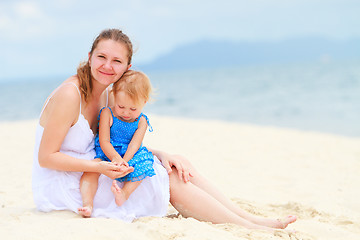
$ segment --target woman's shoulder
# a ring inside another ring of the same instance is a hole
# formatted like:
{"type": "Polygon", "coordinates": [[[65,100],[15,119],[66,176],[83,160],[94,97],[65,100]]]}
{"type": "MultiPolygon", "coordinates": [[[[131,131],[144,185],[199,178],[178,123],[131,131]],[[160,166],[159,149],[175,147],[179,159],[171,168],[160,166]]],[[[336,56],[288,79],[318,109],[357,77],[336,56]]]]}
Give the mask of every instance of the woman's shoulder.
{"type": "Polygon", "coordinates": [[[69,78],[62,83],[58,88],[53,91],[49,97],[45,106],[44,105],[44,110],[40,120],[44,126],[48,120],[54,118],[51,116],[56,116],[57,120],[61,119],[61,121],[65,122],[69,121],[74,122],[76,121],[79,114],[79,110],[81,98],[78,91],[76,83],[73,78],[69,78]]]}
{"type": "Polygon", "coordinates": [[[80,100],[80,96],[79,83],[77,77],[73,76],[66,80],[56,89],[54,93],[53,98],[60,98],[65,101],[74,103],[74,101],[78,101],[80,100]]]}
{"type": "Polygon", "coordinates": [[[51,108],[60,110],[68,113],[74,113],[76,116],[79,111],[79,107],[81,102],[81,98],[79,90],[77,83],[79,83],[72,77],[70,77],[70,78],[66,80],[55,90],[54,91],[51,96],[51,100],[48,104],[52,106],[51,108]]]}

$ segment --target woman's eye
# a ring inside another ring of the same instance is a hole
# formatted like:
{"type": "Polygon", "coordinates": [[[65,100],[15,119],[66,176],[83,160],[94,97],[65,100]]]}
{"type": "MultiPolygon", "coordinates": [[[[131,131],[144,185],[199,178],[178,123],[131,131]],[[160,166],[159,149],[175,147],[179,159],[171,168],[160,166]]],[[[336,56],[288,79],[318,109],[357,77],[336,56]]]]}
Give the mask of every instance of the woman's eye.
{"type": "Polygon", "coordinates": [[[117,106],[121,109],[123,109],[125,107],[123,106],[117,106]]]}
{"type": "Polygon", "coordinates": [[[104,58],[106,57],[102,55],[98,55],[99,58],[104,58]]]}
{"type": "Polygon", "coordinates": [[[119,60],[115,60],[115,62],[120,63],[122,62],[119,60]]]}
{"type": "Polygon", "coordinates": [[[138,109],[134,108],[129,109],[132,111],[136,111],[138,109]]]}

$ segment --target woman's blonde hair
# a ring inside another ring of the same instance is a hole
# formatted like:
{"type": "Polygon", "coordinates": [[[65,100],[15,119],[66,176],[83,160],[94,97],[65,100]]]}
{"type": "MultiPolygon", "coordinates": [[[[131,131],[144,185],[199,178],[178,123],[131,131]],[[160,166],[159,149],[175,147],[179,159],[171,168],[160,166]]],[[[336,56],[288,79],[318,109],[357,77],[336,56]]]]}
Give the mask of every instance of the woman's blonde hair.
{"type": "MultiPolygon", "coordinates": [[[[128,65],[131,64],[132,57],[133,53],[133,46],[128,36],[118,29],[106,29],[101,32],[95,39],[92,45],[90,52],[90,58],[101,40],[112,40],[123,44],[127,47],[128,53],[128,65]]],[[[91,69],[88,61],[80,63],[77,69],[77,76],[79,80],[80,84],[80,89],[82,96],[87,103],[90,98],[93,86],[92,85],[92,81],[91,69]]]]}
{"type": "Polygon", "coordinates": [[[133,100],[135,104],[138,104],[144,101],[146,102],[150,100],[150,96],[152,92],[152,86],[150,81],[146,74],[143,73],[139,71],[129,70],[128,69],[118,81],[114,83],[112,89],[114,95],[115,97],[118,92],[124,92],[133,100]]]}

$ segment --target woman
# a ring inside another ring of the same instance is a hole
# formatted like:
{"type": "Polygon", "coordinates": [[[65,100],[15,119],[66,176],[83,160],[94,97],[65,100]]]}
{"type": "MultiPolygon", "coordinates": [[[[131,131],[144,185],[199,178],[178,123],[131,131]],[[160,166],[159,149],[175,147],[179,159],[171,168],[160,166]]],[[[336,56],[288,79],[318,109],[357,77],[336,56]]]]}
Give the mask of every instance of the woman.
{"type": "Polygon", "coordinates": [[[115,29],[105,30],[96,38],[90,51],[88,61],[80,65],[76,76],[72,76],[50,95],[43,108],[37,129],[34,155],[33,176],[33,191],[35,204],[40,211],[63,210],[65,209],[96,217],[110,217],[129,221],[142,216],[163,216],[166,212],[166,207],[169,197],[170,186],[170,203],[185,217],[193,217],[200,220],[216,223],[234,223],[249,228],[262,229],[285,228],[290,223],[296,220],[296,216],[289,216],[281,220],[259,218],[240,209],[218,191],[205,179],[201,176],[187,160],[182,157],[151,149],[155,156],[161,161],[162,166],[158,160],[154,161],[154,167],[156,175],[143,182],[137,190],[140,194],[132,194],[127,203],[119,207],[115,204],[110,187],[113,179],[124,176],[133,170],[124,166],[118,166],[111,163],[94,159],[94,136],[97,127],[99,110],[113,100],[108,95],[107,88],[121,77],[123,73],[131,67],[132,45],[128,37],[119,30],[115,29]],[[82,178],[82,172],[90,172],[97,175],[101,174],[98,186],[88,188],[86,176],[82,178]],[[142,199],[144,196],[154,198],[153,203],[158,202],[158,207],[152,207],[153,212],[149,211],[148,199],[142,199]],[[94,201],[90,199],[82,199],[79,187],[82,180],[82,191],[91,196],[95,196],[94,201]],[[79,206],[86,206],[85,210],[79,206]]]}

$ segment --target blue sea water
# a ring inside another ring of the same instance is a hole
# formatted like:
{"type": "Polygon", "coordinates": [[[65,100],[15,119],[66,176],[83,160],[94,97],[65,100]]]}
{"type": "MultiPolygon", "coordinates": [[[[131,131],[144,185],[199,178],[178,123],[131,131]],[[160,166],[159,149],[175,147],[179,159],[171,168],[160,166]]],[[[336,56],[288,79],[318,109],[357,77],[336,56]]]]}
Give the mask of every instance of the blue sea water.
{"type": "MultiPolygon", "coordinates": [[[[284,127],[312,131],[325,132],[348,136],[360,137],[360,62],[332,62],[326,63],[249,66],[213,69],[202,69],[177,71],[147,72],[156,90],[153,103],[147,105],[144,111],[161,115],[178,116],[191,118],[210,119],[216,119],[235,122],[284,127]]],[[[0,120],[34,119],[38,117],[43,103],[49,93],[65,79],[65,77],[52,77],[40,80],[11,81],[0,83],[0,120]]]]}

